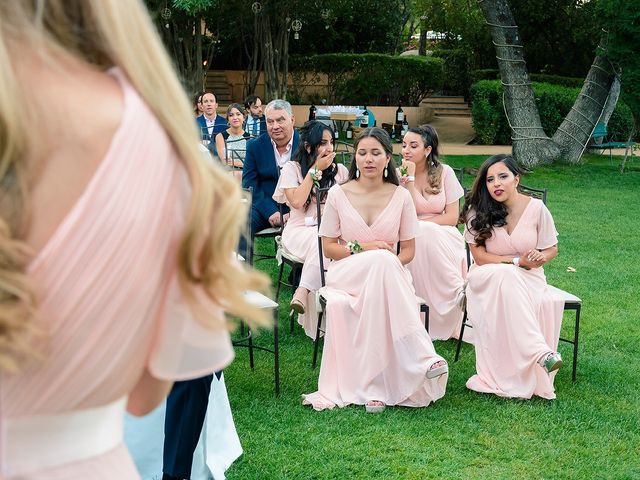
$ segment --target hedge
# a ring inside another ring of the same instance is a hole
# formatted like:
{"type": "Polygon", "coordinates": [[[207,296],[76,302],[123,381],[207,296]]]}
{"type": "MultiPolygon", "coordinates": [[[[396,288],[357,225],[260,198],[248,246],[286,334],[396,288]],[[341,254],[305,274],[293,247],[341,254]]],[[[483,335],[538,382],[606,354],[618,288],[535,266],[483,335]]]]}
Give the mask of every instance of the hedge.
{"type": "Polygon", "coordinates": [[[469,89],[472,83],[469,67],[471,60],[471,54],[469,50],[463,49],[439,49],[433,51],[432,56],[437,58],[441,58],[444,62],[444,81],[442,89],[442,93],[446,95],[461,95],[468,99],[469,89]]]}
{"type": "MultiPolygon", "coordinates": [[[[570,77],[537,73],[530,73],[529,76],[532,82],[546,83],[555,85],[559,85],[567,87],[574,87],[581,88],[584,82],[584,78],[570,77]]],[[[500,74],[498,69],[483,69],[479,70],[475,70],[470,73],[474,83],[483,80],[491,80],[500,79],[500,74]]]]}
{"type": "MultiPolygon", "coordinates": [[[[502,96],[502,87],[499,80],[484,80],[471,85],[471,107],[473,126],[476,133],[476,141],[481,144],[489,144],[504,145],[511,144],[511,133],[504,111],[502,96]]],[[[533,82],[532,85],[542,124],[544,130],[549,136],[553,135],[573,105],[581,89],[542,83],[533,82]]],[[[630,109],[623,101],[618,101],[616,108],[608,123],[608,132],[616,138],[626,140],[633,129],[633,117],[630,109]]]]}
{"type": "Polygon", "coordinates": [[[329,103],[339,104],[374,105],[394,105],[401,101],[406,105],[415,106],[430,92],[440,90],[443,83],[443,61],[437,58],[414,56],[395,56],[380,54],[324,54],[311,56],[297,56],[290,59],[289,65],[294,77],[296,72],[327,73],[329,80],[329,103]]]}

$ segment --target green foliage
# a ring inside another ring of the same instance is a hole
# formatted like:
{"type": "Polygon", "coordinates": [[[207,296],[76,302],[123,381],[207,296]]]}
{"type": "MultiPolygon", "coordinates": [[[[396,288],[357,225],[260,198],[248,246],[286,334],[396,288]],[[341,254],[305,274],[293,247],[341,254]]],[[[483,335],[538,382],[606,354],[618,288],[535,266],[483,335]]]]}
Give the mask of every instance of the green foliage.
{"type": "Polygon", "coordinates": [[[457,48],[455,49],[437,49],[433,51],[432,56],[443,60],[444,64],[444,83],[442,89],[444,94],[449,95],[460,95],[468,97],[469,89],[472,83],[470,75],[471,52],[469,49],[457,48]]]}
{"type": "MultiPolygon", "coordinates": [[[[476,132],[479,143],[488,144],[506,145],[511,144],[511,134],[504,111],[501,82],[497,80],[483,80],[471,86],[471,108],[474,128],[476,132]]],[[[581,89],[543,83],[534,82],[532,85],[543,128],[548,135],[553,135],[573,105],[581,89]]],[[[623,101],[619,101],[608,125],[608,132],[617,139],[626,139],[633,128],[633,119],[630,108],[623,101]]]]}
{"type": "Polygon", "coordinates": [[[293,57],[290,61],[291,72],[304,71],[314,74],[327,74],[329,78],[329,103],[363,104],[372,105],[393,105],[400,101],[407,105],[417,105],[428,92],[441,89],[443,81],[443,60],[435,58],[412,56],[395,56],[379,54],[326,54],[307,57],[293,57]]]}
{"type": "MultiPolygon", "coordinates": [[[[576,87],[581,88],[584,82],[584,78],[571,77],[567,77],[556,75],[533,73],[529,73],[530,80],[534,82],[545,83],[570,87],[576,87]]],[[[498,69],[480,69],[472,71],[470,76],[473,80],[473,83],[483,80],[495,80],[500,78],[500,73],[498,69]]]]}

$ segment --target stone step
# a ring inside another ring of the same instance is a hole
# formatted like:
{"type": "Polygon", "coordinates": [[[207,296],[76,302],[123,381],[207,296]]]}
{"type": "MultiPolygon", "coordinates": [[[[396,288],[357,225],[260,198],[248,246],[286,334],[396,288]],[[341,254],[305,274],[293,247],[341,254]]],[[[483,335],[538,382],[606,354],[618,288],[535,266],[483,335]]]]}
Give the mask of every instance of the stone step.
{"type": "Polygon", "coordinates": [[[434,113],[435,117],[471,117],[471,112],[469,111],[463,111],[449,112],[437,111],[434,113]]]}
{"type": "Polygon", "coordinates": [[[430,96],[423,99],[421,103],[426,104],[466,104],[464,97],[460,96],[459,97],[447,96],[430,96]]]}

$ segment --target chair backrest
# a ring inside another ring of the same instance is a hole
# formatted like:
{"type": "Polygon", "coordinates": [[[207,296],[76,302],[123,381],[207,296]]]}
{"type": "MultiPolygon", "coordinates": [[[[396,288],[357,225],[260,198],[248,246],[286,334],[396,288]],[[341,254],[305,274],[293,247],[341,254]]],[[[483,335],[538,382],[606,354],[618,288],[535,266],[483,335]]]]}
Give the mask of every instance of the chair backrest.
{"type": "MultiPolygon", "coordinates": [[[[322,199],[324,195],[331,187],[327,187],[323,188],[316,189],[316,198],[317,220],[317,227],[319,232],[321,223],[322,211],[322,199]]],[[[319,261],[320,267],[321,285],[325,287],[325,275],[324,258],[322,244],[322,238],[318,233],[317,239],[318,243],[319,261]]]]}
{"type": "Polygon", "coordinates": [[[607,137],[608,133],[606,124],[602,123],[603,122],[598,122],[595,127],[592,134],[592,138],[595,139],[601,139],[607,137]]]}

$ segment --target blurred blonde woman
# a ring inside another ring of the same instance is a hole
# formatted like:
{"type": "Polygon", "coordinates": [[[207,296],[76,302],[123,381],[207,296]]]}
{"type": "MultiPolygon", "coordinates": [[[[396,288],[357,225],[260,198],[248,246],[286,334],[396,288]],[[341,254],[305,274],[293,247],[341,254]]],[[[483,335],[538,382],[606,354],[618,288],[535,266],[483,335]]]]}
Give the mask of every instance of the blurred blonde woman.
{"type": "Polygon", "coordinates": [[[265,288],[265,279],[242,269],[231,256],[245,218],[237,213],[241,204],[238,184],[221,170],[202,163],[190,107],[140,0],[34,0],[0,2],[0,171],[2,194],[0,205],[0,479],[134,479],[139,477],[122,443],[122,417],[125,409],[134,414],[145,414],[161,402],[174,380],[198,377],[226,366],[233,358],[224,311],[260,323],[264,317],[243,301],[243,290],[265,288]]]}

